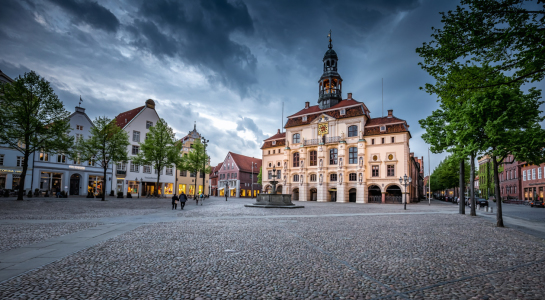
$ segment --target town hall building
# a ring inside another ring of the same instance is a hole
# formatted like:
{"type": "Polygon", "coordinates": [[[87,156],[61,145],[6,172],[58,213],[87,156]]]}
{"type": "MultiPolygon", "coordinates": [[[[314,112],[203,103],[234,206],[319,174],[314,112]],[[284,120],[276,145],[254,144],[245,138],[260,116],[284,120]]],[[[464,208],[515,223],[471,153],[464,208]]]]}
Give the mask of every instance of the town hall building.
{"type": "MultiPolygon", "coordinates": [[[[388,110],[388,115],[384,117],[372,118],[371,113],[364,103],[353,98],[352,93],[348,93],[346,99],[342,99],[342,79],[337,70],[338,56],[331,46],[331,41],[323,59],[323,74],[318,82],[319,86],[318,104],[312,106],[307,102],[302,110],[288,117],[284,126],[285,132],[280,132],[265,140],[262,146],[263,156],[263,188],[265,192],[270,191],[273,169],[276,170],[279,191],[285,194],[292,194],[292,199],[300,201],[378,203],[401,203],[405,187],[400,184],[399,178],[405,175],[410,176],[410,158],[409,141],[411,136],[407,122],[394,116],[393,110],[388,110]]],[[[413,195],[407,197],[408,202],[418,197],[413,195]]]]}

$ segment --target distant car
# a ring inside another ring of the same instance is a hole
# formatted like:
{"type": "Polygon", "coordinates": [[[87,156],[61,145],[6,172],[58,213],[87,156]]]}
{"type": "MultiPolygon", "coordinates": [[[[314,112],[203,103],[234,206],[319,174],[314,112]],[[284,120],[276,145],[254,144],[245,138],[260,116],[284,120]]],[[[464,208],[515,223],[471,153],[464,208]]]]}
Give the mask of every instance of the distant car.
{"type": "Polygon", "coordinates": [[[541,200],[537,199],[538,200],[530,200],[530,206],[532,207],[536,206],[541,207],[545,207],[545,203],[541,200]]]}
{"type": "Polygon", "coordinates": [[[481,198],[476,198],[475,201],[476,201],[476,205],[482,206],[486,206],[488,207],[489,205],[488,200],[481,198]]]}

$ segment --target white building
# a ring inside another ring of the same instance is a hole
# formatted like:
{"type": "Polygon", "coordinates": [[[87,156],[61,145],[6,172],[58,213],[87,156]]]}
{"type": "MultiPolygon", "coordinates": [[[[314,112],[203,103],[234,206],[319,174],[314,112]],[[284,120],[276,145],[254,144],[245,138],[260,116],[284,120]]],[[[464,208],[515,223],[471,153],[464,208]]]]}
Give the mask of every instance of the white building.
{"type": "MultiPolygon", "coordinates": [[[[137,155],[140,149],[140,143],[144,141],[150,127],[156,124],[160,119],[155,109],[155,104],[153,100],[148,99],[143,106],[119,114],[116,118],[117,125],[128,133],[130,143],[128,150],[129,157],[137,155]]],[[[157,174],[158,171],[149,166],[140,166],[130,161],[127,163],[118,163],[116,169],[116,192],[122,191],[125,197],[130,192],[132,197],[143,196],[153,194],[156,188],[157,174]]],[[[163,195],[172,195],[175,179],[175,168],[163,168],[160,172],[160,180],[159,193],[163,195]]]]}
{"type": "MultiPolygon", "coordinates": [[[[111,184],[107,184],[113,180],[111,167],[108,168],[105,179],[103,168],[97,164],[93,166],[92,162],[86,162],[73,160],[62,154],[52,154],[41,152],[37,152],[30,156],[29,163],[34,164],[32,183],[32,190],[38,189],[55,193],[58,191],[64,191],[71,195],[88,195],[88,193],[92,193],[97,196],[104,186],[107,195],[111,192],[111,184]]],[[[81,137],[85,139],[90,137],[90,130],[93,125],[91,119],[86,115],[84,107],[76,107],[74,113],[69,116],[71,130],[69,134],[77,138],[81,137]]]]}

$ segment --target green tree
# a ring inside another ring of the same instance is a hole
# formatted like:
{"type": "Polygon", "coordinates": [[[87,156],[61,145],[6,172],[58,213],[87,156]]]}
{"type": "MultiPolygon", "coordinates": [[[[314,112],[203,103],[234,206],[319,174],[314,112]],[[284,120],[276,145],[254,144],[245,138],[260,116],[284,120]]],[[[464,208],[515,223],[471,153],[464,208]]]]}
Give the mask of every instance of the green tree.
{"type": "Polygon", "coordinates": [[[111,164],[113,171],[113,164],[120,162],[128,162],[128,146],[130,145],[128,133],[118,126],[115,119],[112,120],[105,116],[96,118],[93,122],[93,125],[90,130],[91,136],[87,139],[76,140],[76,144],[74,156],[79,155],[83,161],[92,161],[103,169],[104,183],[102,193],[102,201],[105,201],[105,191],[104,186],[106,183],[106,171],[111,164]]]}
{"type": "Polygon", "coordinates": [[[259,173],[257,177],[257,183],[260,185],[262,185],[262,167],[260,167],[260,169],[259,173]]]}
{"type": "Polygon", "coordinates": [[[149,128],[149,131],[144,141],[140,145],[140,149],[138,155],[133,160],[134,163],[141,165],[148,165],[154,168],[157,173],[157,178],[155,196],[159,195],[158,194],[161,173],[164,167],[172,167],[179,162],[179,155],[182,144],[176,142],[173,130],[168,125],[164,119],[160,119],[155,125],[149,128]]]}
{"type": "MultiPolygon", "coordinates": [[[[211,168],[208,164],[208,159],[210,158],[206,155],[204,146],[201,142],[200,139],[196,139],[192,146],[189,152],[183,155],[177,165],[178,169],[187,171],[192,172],[197,175],[197,174],[201,173],[204,175],[210,173],[211,168]]],[[[194,196],[198,195],[197,194],[197,178],[195,181],[194,196]]]]}
{"type": "MultiPolygon", "coordinates": [[[[493,66],[484,73],[476,72],[457,84],[457,89],[471,89],[496,85],[506,85],[515,82],[541,81],[545,75],[545,53],[543,49],[543,42],[545,38],[545,1],[539,0],[538,2],[544,3],[543,8],[532,9],[533,2],[528,0],[462,0],[459,6],[453,11],[441,12],[443,28],[433,28],[432,41],[415,50],[425,61],[420,66],[437,80],[451,73],[457,69],[474,65],[488,65],[493,66]],[[508,71],[512,76],[503,77],[501,81],[490,83],[485,79],[508,71]]],[[[425,85],[428,90],[434,90],[438,88],[449,88],[444,86],[425,85]]]]}
{"type": "Polygon", "coordinates": [[[68,119],[70,114],[65,109],[63,104],[54,92],[48,81],[32,71],[17,78],[13,83],[1,85],[0,100],[0,143],[19,151],[23,155],[21,176],[17,200],[23,200],[25,179],[30,155],[36,151],[43,151],[53,153],[67,153],[73,144],[73,137],[69,137],[70,125],[68,119]]]}

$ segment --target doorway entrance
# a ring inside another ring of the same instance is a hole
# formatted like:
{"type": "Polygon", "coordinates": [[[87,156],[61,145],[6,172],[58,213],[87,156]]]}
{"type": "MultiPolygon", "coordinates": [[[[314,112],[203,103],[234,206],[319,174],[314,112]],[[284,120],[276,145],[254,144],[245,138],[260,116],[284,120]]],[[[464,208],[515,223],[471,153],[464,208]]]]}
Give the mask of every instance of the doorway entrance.
{"type": "Polygon", "coordinates": [[[337,198],[337,190],[335,189],[331,189],[329,190],[330,196],[330,201],[332,202],[336,202],[337,198]]]}
{"type": "Polygon", "coordinates": [[[70,189],[69,191],[70,195],[79,195],[80,185],[81,176],[78,174],[72,174],[70,178],[70,189]]]}
{"type": "Polygon", "coordinates": [[[349,202],[356,202],[356,190],[357,189],[353,188],[349,190],[349,202]]]}
{"type": "Polygon", "coordinates": [[[317,189],[313,188],[310,191],[310,201],[317,201],[317,189]]]}

